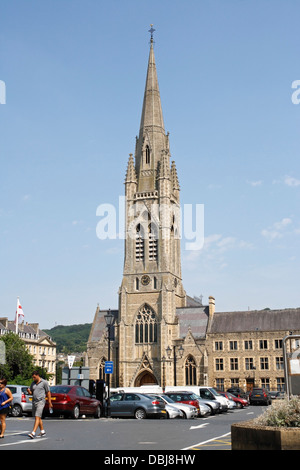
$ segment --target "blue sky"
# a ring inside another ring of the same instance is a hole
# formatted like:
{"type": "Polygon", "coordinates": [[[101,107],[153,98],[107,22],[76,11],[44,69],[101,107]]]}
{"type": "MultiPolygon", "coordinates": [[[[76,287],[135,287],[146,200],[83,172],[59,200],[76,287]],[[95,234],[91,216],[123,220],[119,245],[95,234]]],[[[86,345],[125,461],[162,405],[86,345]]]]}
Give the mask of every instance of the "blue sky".
{"type": "Polygon", "coordinates": [[[100,241],[96,236],[97,208],[102,203],[118,204],[119,195],[123,195],[128,154],[134,152],[135,137],[138,133],[149,49],[149,25],[153,22],[155,29],[155,53],[166,131],[170,132],[172,158],[176,161],[181,188],[181,204],[205,204],[205,244],[201,251],[187,251],[182,242],[182,269],[184,286],[189,295],[216,296],[216,311],[299,307],[300,175],[299,151],[300,143],[300,106],[292,103],[292,82],[300,79],[299,54],[299,3],[287,0],[164,0],[147,2],[142,0],[2,0],[0,26],[0,79],[6,83],[6,105],[0,105],[0,263],[0,316],[13,317],[19,295],[27,322],[39,322],[42,328],[50,328],[56,324],[92,323],[97,304],[102,308],[116,308],[123,267],[123,240],[100,241]]]}

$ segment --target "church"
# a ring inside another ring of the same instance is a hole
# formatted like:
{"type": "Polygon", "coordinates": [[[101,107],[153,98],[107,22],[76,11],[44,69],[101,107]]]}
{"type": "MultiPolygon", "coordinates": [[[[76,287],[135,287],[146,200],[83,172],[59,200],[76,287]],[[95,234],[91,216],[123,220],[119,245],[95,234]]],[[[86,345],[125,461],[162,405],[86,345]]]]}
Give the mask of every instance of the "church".
{"type": "Polygon", "coordinates": [[[97,306],[87,346],[87,360],[92,380],[105,379],[104,363],[108,360],[114,361],[114,371],[111,378],[111,387],[135,387],[147,384],[170,385],[208,385],[223,389],[236,385],[249,389],[255,384],[281,390],[284,385],[284,376],[281,346],[282,337],[291,330],[300,332],[300,309],[277,311],[233,312],[215,313],[215,298],[211,295],[206,306],[200,298],[191,298],[185,291],[181,271],[180,234],[180,187],[175,161],[171,160],[169,136],[165,129],[154,53],[153,28],[151,27],[150,49],[139,134],[136,139],[135,153],[129,155],[125,183],[125,195],[126,199],[124,263],[123,276],[119,290],[118,310],[102,310],[97,306]],[[259,348],[261,339],[267,341],[263,350],[259,348]],[[113,323],[111,327],[107,327],[108,317],[113,323]]]}

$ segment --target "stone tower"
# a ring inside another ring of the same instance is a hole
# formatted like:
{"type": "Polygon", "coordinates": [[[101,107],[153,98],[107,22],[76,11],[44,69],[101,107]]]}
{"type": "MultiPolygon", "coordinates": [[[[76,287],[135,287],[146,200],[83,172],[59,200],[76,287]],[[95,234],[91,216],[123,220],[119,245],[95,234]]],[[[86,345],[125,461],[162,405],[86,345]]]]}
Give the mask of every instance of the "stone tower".
{"type": "Polygon", "coordinates": [[[181,273],[179,184],[175,162],[170,162],[169,134],[165,133],[162,109],[155,61],[153,37],[151,32],[150,50],[139,135],[136,139],[135,155],[130,154],[125,181],[126,211],[126,232],[123,277],[119,293],[119,312],[117,326],[117,332],[119,363],[119,386],[137,386],[147,383],[156,383],[160,384],[168,378],[162,359],[166,354],[166,348],[179,338],[179,327],[176,309],[186,306],[186,295],[182,285],[181,273]]]}

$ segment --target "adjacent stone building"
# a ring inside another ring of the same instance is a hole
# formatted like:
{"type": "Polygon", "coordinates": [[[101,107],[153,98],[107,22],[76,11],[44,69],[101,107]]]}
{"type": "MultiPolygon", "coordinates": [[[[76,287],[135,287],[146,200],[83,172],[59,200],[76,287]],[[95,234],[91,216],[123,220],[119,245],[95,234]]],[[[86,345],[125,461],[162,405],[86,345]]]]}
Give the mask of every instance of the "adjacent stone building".
{"type": "MultiPolygon", "coordinates": [[[[24,342],[29,352],[34,358],[35,365],[45,368],[51,376],[49,380],[50,385],[54,385],[56,381],[56,344],[44,331],[40,330],[38,323],[25,323],[23,322],[18,324],[18,335],[24,342]]],[[[15,321],[10,321],[5,317],[0,319],[0,336],[11,332],[15,333],[16,331],[15,321]]]]}
{"type": "MultiPolygon", "coordinates": [[[[154,53],[153,42],[151,38],[147,75],[139,134],[136,140],[135,155],[130,154],[125,179],[126,211],[126,232],[123,277],[119,291],[118,309],[110,311],[115,320],[111,342],[111,358],[115,365],[111,383],[114,386],[139,386],[144,384],[183,385],[204,384],[226,389],[235,384],[250,389],[254,384],[280,390],[284,384],[284,376],[282,356],[282,339],[291,329],[295,333],[300,333],[300,309],[273,311],[268,310],[241,312],[215,312],[215,299],[211,296],[207,305],[203,305],[201,299],[188,297],[182,283],[180,244],[180,188],[175,162],[171,160],[169,134],[165,132],[154,53]]],[[[104,364],[108,357],[107,330],[104,317],[109,313],[98,306],[89,338],[87,353],[91,380],[104,379],[104,364]]]]}

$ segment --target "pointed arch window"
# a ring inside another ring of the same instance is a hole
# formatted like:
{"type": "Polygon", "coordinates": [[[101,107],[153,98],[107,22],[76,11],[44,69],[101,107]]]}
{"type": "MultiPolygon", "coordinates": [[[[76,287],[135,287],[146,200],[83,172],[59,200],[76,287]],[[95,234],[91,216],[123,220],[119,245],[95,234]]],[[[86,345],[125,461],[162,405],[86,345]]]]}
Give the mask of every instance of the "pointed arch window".
{"type": "Polygon", "coordinates": [[[136,234],[135,247],[135,251],[136,261],[143,261],[144,259],[144,239],[142,226],[139,223],[136,228],[136,234]]]}
{"type": "Polygon", "coordinates": [[[158,242],[157,244],[158,240],[157,228],[154,224],[150,224],[148,227],[149,248],[149,260],[157,260],[158,242]]]}
{"type": "Polygon", "coordinates": [[[185,385],[195,385],[197,384],[196,379],[196,363],[194,359],[191,355],[189,355],[186,360],[185,363],[185,385]]]}
{"type": "Polygon", "coordinates": [[[99,379],[101,380],[105,380],[105,366],[106,358],[104,357],[102,357],[99,365],[99,379]]]}
{"type": "Polygon", "coordinates": [[[137,344],[152,343],[157,343],[157,318],[155,312],[148,305],[144,305],[139,311],[136,319],[135,330],[135,341],[137,344]]]}
{"type": "Polygon", "coordinates": [[[147,145],[145,151],[145,160],[146,164],[150,164],[150,150],[149,145],[147,145]]]}

